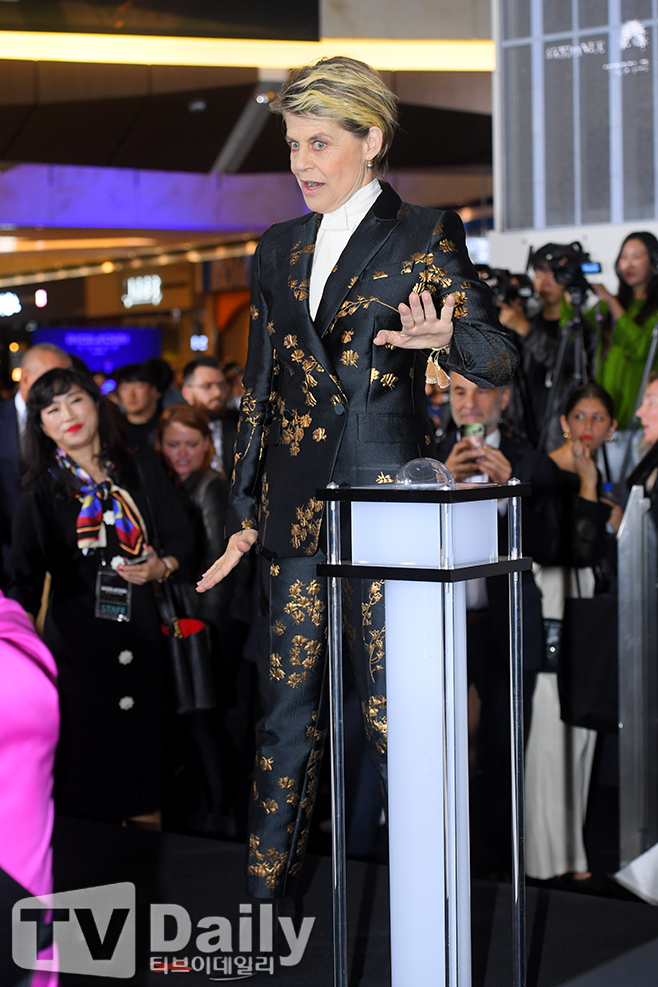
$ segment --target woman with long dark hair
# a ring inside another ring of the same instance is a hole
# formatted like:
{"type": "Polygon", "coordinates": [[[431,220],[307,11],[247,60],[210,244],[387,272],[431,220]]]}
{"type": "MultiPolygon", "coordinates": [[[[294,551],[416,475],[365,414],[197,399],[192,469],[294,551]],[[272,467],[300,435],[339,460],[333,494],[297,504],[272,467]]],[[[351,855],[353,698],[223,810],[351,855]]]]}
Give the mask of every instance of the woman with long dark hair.
{"type": "Polygon", "coordinates": [[[25,440],[28,469],[22,494],[14,516],[12,547],[12,582],[9,593],[34,618],[39,611],[46,572],[53,578],[42,637],[57,661],[60,688],[61,732],[55,767],[55,800],[61,814],[118,821],[128,819],[155,827],[168,792],[169,759],[167,742],[169,709],[166,681],[166,661],[152,584],[167,577],[187,559],[191,534],[185,515],[155,456],[148,451],[131,456],[125,449],[107,403],[90,376],[75,369],[55,369],[43,375],[30,390],[25,440]],[[158,552],[151,526],[151,516],[158,518],[158,552]]]}
{"type": "MultiPolygon", "coordinates": [[[[630,425],[638,399],[642,377],[651,342],[651,331],[658,318],[658,241],[652,233],[641,231],[629,234],[625,239],[615,263],[615,268],[619,281],[617,296],[611,295],[603,285],[594,285],[600,299],[603,329],[597,355],[596,379],[611,396],[616,412],[619,429],[624,430],[630,425]]],[[[658,367],[658,359],[653,366],[658,367]]]]}
{"type": "MultiPolygon", "coordinates": [[[[606,555],[611,536],[606,531],[606,523],[617,529],[621,521],[621,509],[604,499],[602,481],[595,462],[595,452],[613,435],[616,425],[613,404],[609,394],[598,384],[592,383],[575,389],[568,398],[560,420],[564,442],[549,455],[558,469],[556,473],[561,536],[554,566],[535,566],[535,579],[542,595],[542,610],[546,628],[554,631],[553,645],[561,631],[566,599],[573,597],[593,598],[597,590],[595,571],[606,555]]],[[[596,731],[569,725],[561,720],[557,670],[547,665],[537,676],[526,759],[526,872],[533,878],[545,880],[571,873],[577,881],[590,878],[583,834],[591,772],[597,735],[596,731]]]]}

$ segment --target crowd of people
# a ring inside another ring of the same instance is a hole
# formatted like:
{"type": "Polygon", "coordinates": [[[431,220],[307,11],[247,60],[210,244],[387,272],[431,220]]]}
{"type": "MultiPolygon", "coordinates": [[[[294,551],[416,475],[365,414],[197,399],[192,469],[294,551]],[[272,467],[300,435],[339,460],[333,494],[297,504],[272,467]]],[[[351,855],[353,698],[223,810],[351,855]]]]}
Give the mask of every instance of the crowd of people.
{"type": "MultiPolygon", "coordinates": [[[[437,431],[438,453],[457,480],[507,481],[512,475],[532,483],[532,495],[524,505],[523,550],[534,559],[533,572],[524,575],[523,611],[526,754],[526,874],[539,880],[587,881],[591,875],[583,836],[595,750],[603,735],[575,720],[563,695],[573,642],[573,612],[581,622],[589,619],[572,606],[574,600],[605,597],[609,617],[616,611],[616,539],[630,482],[643,482],[654,503],[657,430],[652,411],[658,390],[656,351],[651,351],[652,331],[658,320],[658,240],[650,233],[641,231],[626,236],[614,266],[620,283],[614,296],[602,284],[589,285],[590,302],[575,316],[569,290],[574,254],[571,245],[548,244],[531,254],[532,276],[482,268],[481,275],[493,285],[501,322],[513,333],[522,362],[509,387],[482,390],[455,372],[443,401],[437,385],[428,385],[429,410],[437,431]],[[475,422],[483,426],[484,444],[461,430],[475,422]]],[[[499,796],[509,791],[509,691],[505,580],[496,577],[467,586],[469,699],[474,804],[480,807],[487,824],[473,832],[474,864],[483,875],[509,873],[509,798],[499,796]]],[[[581,628],[581,641],[598,640],[595,626],[581,628]]],[[[610,622],[609,637],[616,641],[616,625],[610,622]]],[[[500,540],[504,546],[505,528],[501,519],[500,540]]]]}
{"type": "MultiPolygon", "coordinates": [[[[155,829],[169,827],[208,836],[246,839],[249,803],[249,887],[256,898],[288,894],[300,872],[318,788],[324,739],[326,604],[315,566],[324,559],[321,505],[314,492],[327,483],[387,483],[404,460],[431,455],[445,463],[457,482],[505,482],[514,476],[533,485],[523,511],[523,544],[535,567],[523,574],[524,708],[527,749],[527,873],[538,880],[591,877],[582,834],[597,732],[564,717],[559,670],[568,602],[615,591],[615,536],[623,515],[624,466],[641,473],[652,498],[658,466],[658,379],[648,365],[653,324],[658,318],[658,240],[644,231],[626,237],[617,260],[618,292],[594,284],[595,305],[581,317],[569,247],[551,244],[534,252],[531,292],[522,292],[528,276],[505,273],[506,291],[491,295],[467,257],[458,217],[404,204],[380,179],[395,123],[393,97],[368,67],[348,59],[332,59],[292,74],[278,98],[295,173],[313,213],[266,233],[256,253],[250,348],[242,394],[242,368],[202,356],[186,365],[178,382],[163,360],[127,365],[116,374],[117,389],[106,397],[88,370],[58,348],[43,343],[26,352],[17,393],[0,406],[0,528],[4,593],[33,620],[43,642],[28,648],[21,688],[39,687],[48,710],[42,733],[58,731],[51,696],[56,662],[60,720],[54,771],[55,809],[65,815],[155,829]],[[200,633],[214,687],[183,715],[175,715],[178,685],[163,624],[177,637],[200,633]],[[358,294],[353,268],[377,284],[377,297],[358,294]],[[608,454],[619,428],[627,435],[619,456],[608,454]],[[174,597],[181,610],[169,626],[163,615],[174,597]],[[251,654],[261,648],[260,691],[251,654]],[[281,279],[282,255],[296,275],[281,279]],[[434,308],[436,286],[450,293],[434,308]]],[[[498,879],[510,872],[508,584],[505,576],[469,581],[466,593],[474,871],[498,879]]],[[[361,659],[379,632],[382,661],[355,661],[353,691],[383,783],[386,738],[382,597],[370,584],[346,606],[357,624],[367,611],[369,633],[347,635],[361,659]]],[[[373,846],[380,805],[375,772],[361,833],[354,814],[349,831],[362,856],[373,846]]],[[[505,551],[507,524],[501,505],[499,543],[505,551]]],[[[7,638],[4,644],[18,663],[21,644],[7,638]]]]}
{"type": "MultiPolygon", "coordinates": [[[[213,356],[198,357],[184,368],[178,387],[159,361],[123,366],[116,375],[117,389],[105,398],[91,375],[55,347],[44,343],[28,351],[16,395],[0,407],[5,426],[0,475],[4,590],[33,618],[57,663],[61,717],[55,774],[55,802],[60,813],[157,828],[163,824],[218,837],[243,836],[258,702],[255,666],[245,658],[259,630],[254,558],[247,553],[231,575],[201,596],[191,588],[226,550],[226,520],[239,414],[241,368],[231,365],[238,392],[213,356]],[[218,705],[182,719],[173,717],[166,651],[153,589],[169,578],[188,587],[189,610],[206,625],[218,705]],[[128,586],[128,619],[109,619],[99,632],[99,602],[114,586],[128,586]]],[[[605,451],[621,421],[628,430],[637,407],[647,450],[657,440],[658,379],[649,375],[645,394],[638,393],[658,307],[657,245],[649,233],[637,233],[625,240],[617,264],[620,286],[616,297],[595,285],[599,302],[585,316],[590,381],[575,387],[568,350],[561,381],[551,380],[563,327],[570,318],[570,297],[541,251],[535,253],[534,297],[497,298],[501,320],[513,332],[522,356],[519,374],[505,387],[484,387],[453,370],[447,387],[427,383],[427,409],[437,437],[436,455],[459,481],[506,482],[512,475],[532,484],[532,496],[524,505],[524,550],[536,563],[523,577],[528,875],[544,880],[570,873],[580,880],[590,876],[582,833],[597,732],[561,721],[556,657],[566,598],[607,591],[615,578],[614,542],[623,507],[605,451]],[[559,387],[561,408],[544,449],[538,448],[536,423],[542,423],[552,386],[559,387]],[[462,432],[474,422],[482,427],[483,441],[462,432]],[[522,401],[517,390],[519,375],[525,378],[522,401]]],[[[508,871],[510,828],[505,793],[509,789],[507,585],[503,576],[468,584],[469,720],[474,807],[488,822],[484,832],[474,823],[474,865],[480,873],[501,875],[508,871]]],[[[505,545],[506,521],[500,516],[500,540],[505,545]]],[[[365,854],[376,838],[371,831],[365,840],[365,854]]]]}
{"type": "Polygon", "coordinates": [[[151,363],[129,365],[119,371],[113,401],[104,396],[89,371],[73,365],[68,353],[43,343],[27,353],[20,387],[2,409],[6,424],[3,473],[3,588],[30,616],[57,662],[61,723],[55,770],[55,802],[59,813],[160,829],[163,810],[179,828],[217,836],[235,836],[237,790],[248,773],[254,710],[253,676],[243,669],[243,649],[252,623],[253,567],[250,559],[226,583],[201,598],[193,587],[212,560],[221,555],[238,410],[227,408],[231,390],[216,359],[204,356],[186,366],[177,402],[162,408],[169,382],[151,363]],[[157,597],[152,590],[170,578],[177,585],[191,616],[205,624],[215,680],[217,707],[176,720],[171,716],[172,697],[157,597]]]}

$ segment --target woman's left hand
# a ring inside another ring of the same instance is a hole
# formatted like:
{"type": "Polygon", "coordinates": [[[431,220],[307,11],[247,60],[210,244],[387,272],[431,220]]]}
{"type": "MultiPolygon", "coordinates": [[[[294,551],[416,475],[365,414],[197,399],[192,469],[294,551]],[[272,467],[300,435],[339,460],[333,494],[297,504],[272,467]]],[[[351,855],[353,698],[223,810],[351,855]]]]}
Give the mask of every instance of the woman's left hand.
{"type": "Polygon", "coordinates": [[[439,318],[436,311],[431,293],[425,290],[420,296],[413,291],[409,297],[409,305],[402,303],[398,306],[402,331],[380,330],[374,340],[375,345],[391,344],[399,348],[414,349],[436,349],[446,346],[451,340],[453,333],[453,325],[452,320],[455,302],[453,294],[446,296],[439,318]]]}
{"type": "MultiPolygon", "coordinates": [[[[117,567],[118,574],[126,581],[135,585],[143,585],[149,582],[158,580],[163,578],[168,568],[160,557],[155,555],[143,563],[128,566],[122,565],[117,567]]],[[[144,545],[144,554],[147,554],[152,550],[148,547],[144,545]]]]}
{"type": "Polygon", "coordinates": [[[611,507],[611,512],[607,522],[616,534],[618,532],[623,516],[623,510],[621,506],[603,497],[599,501],[611,507]]]}

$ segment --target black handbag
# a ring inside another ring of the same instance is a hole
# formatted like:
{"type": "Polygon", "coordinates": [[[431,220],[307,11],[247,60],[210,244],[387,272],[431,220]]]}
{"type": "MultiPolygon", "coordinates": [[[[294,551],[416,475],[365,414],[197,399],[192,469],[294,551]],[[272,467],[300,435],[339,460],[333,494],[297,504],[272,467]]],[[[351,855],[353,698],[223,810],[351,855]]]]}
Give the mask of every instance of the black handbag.
{"type": "Polygon", "coordinates": [[[169,580],[156,586],[156,600],[162,623],[161,628],[166,638],[166,646],[169,653],[175,700],[175,711],[179,716],[215,708],[217,704],[208,638],[204,622],[188,615],[192,609],[184,600],[185,594],[180,586],[169,580]]]}
{"type": "Polygon", "coordinates": [[[580,586],[577,571],[576,578],[579,596],[566,599],[558,659],[558,685],[562,720],[570,725],[606,732],[615,733],[618,727],[618,627],[617,596],[612,593],[602,593],[586,599],[580,596],[580,586]]]}
{"type": "MultiPolygon", "coordinates": [[[[175,711],[178,715],[186,715],[215,708],[217,703],[210,649],[205,623],[195,617],[196,594],[190,585],[181,582],[175,574],[168,579],[154,585],[155,598],[161,621],[161,630],[165,636],[173,684],[175,711]]],[[[152,543],[158,555],[160,545],[155,518],[143,472],[137,464],[149,513],[152,532],[152,543]]]]}

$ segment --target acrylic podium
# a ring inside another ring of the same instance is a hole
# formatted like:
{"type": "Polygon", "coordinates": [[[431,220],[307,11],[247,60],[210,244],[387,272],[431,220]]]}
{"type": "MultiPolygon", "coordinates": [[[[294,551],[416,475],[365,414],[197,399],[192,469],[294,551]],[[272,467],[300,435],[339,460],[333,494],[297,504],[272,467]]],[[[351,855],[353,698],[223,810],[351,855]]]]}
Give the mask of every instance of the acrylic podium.
{"type": "Polygon", "coordinates": [[[511,718],[513,794],[513,982],[518,987],[525,982],[525,907],[522,833],[523,753],[521,572],[532,564],[521,556],[520,498],[530,492],[530,486],[513,479],[506,485],[474,484],[464,489],[402,487],[390,484],[359,488],[327,487],[316,494],[327,503],[328,557],[317,573],[328,578],[332,780],[333,798],[334,985],[348,987],[345,887],[345,830],[343,780],[342,647],[341,578],[385,580],[389,859],[392,987],[471,987],[471,965],[466,630],[466,580],[508,573],[510,585],[511,718]],[[508,501],[509,555],[498,556],[498,500],[508,501]],[[351,534],[351,560],[341,555],[341,522],[349,519],[351,534]]]}

